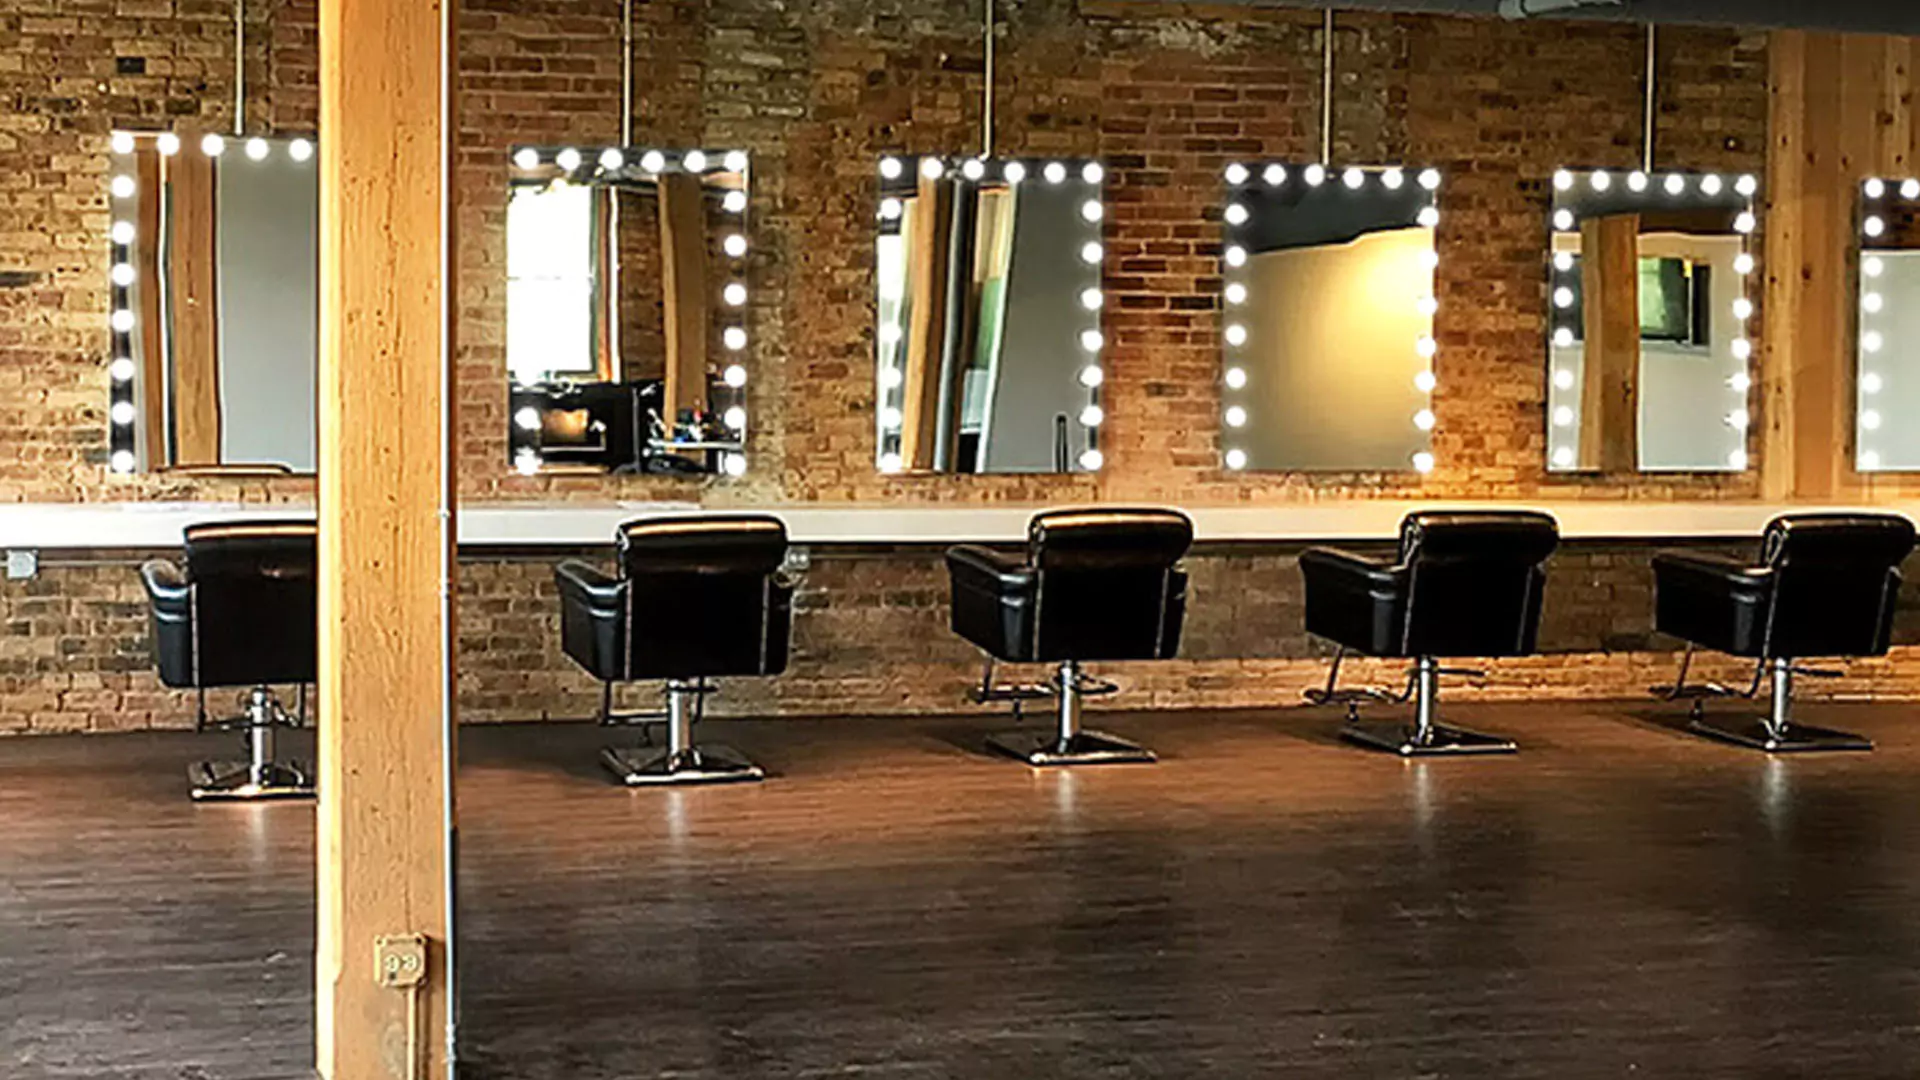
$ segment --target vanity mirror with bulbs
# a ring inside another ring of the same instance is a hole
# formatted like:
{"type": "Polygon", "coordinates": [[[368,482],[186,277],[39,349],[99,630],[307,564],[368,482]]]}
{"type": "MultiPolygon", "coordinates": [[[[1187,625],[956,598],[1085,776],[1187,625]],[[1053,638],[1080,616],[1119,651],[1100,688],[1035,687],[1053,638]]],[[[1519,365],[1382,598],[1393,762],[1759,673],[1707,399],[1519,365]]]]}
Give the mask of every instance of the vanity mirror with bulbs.
{"type": "Polygon", "coordinates": [[[1395,167],[1330,168],[1321,164],[1235,163],[1227,166],[1222,257],[1222,451],[1229,470],[1383,472],[1432,470],[1434,323],[1439,171],[1395,167]]]}
{"type": "Polygon", "coordinates": [[[1855,467],[1862,473],[1920,471],[1920,426],[1907,419],[1920,414],[1920,251],[1920,179],[1891,180],[1875,178],[1863,183],[1861,202],[1861,248],[1859,262],[1855,429],[1855,467]]]}
{"type": "Polygon", "coordinates": [[[121,131],[111,135],[108,201],[110,216],[109,402],[110,466],[114,472],[310,473],[315,469],[318,294],[318,173],[312,139],[121,131]]]}
{"type": "Polygon", "coordinates": [[[1100,446],[1102,365],[1103,166],[1087,159],[977,158],[902,155],[880,159],[876,251],[876,463],[881,472],[912,474],[991,473],[1058,473],[1099,470],[1103,462],[1100,446]]]}
{"type": "Polygon", "coordinates": [[[1561,170],[1553,178],[1548,284],[1547,439],[1550,473],[1735,472],[1747,469],[1751,367],[1758,322],[1752,297],[1758,272],[1751,244],[1757,227],[1755,177],[1707,173],[1561,170]]]}
{"type": "Polygon", "coordinates": [[[519,147],[511,154],[507,210],[506,361],[510,378],[509,454],[517,470],[739,476],[746,471],[749,359],[749,158],[745,151],[619,147],[519,147]]]}

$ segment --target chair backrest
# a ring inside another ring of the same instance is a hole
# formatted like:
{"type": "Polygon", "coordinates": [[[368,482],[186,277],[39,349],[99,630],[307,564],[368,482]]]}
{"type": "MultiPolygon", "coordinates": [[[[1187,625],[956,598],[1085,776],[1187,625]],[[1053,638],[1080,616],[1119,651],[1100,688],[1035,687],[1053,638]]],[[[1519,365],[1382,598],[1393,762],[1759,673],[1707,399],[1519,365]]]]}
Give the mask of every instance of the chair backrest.
{"type": "Polygon", "coordinates": [[[787,556],[788,540],[783,522],[765,514],[719,514],[698,517],[641,519],[623,524],[617,532],[618,562],[626,586],[627,678],[689,678],[701,676],[770,674],[785,669],[791,617],[785,591],[773,578],[787,556]]]}
{"type": "Polygon", "coordinates": [[[1184,612],[1184,576],[1176,567],[1191,545],[1194,530],[1188,516],[1171,509],[1100,508],[1050,511],[1034,516],[1029,525],[1029,562],[1037,572],[1037,649],[1038,659],[1120,660],[1169,658],[1176,653],[1184,612]]]}
{"type": "Polygon", "coordinates": [[[1767,615],[1766,656],[1773,657],[1866,656],[1884,654],[1890,646],[1892,622],[1901,581],[1900,566],[1915,548],[1915,525],[1900,515],[1868,513],[1790,514],[1775,518],[1764,531],[1761,562],[1772,572],[1772,597],[1767,615]]]}
{"type": "Polygon", "coordinates": [[[1442,511],[1415,512],[1402,520],[1400,558],[1410,577],[1403,646],[1407,655],[1487,657],[1525,655],[1535,650],[1545,578],[1543,564],[1558,546],[1558,525],[1549,514],[1527,511],[1442,511]]]}
{"type": "Polygon", "coordinates": [[[194,684],[205,687],[313,682],[317,665],[317,524],[303,521],[239,521],[189,526],[185,532],[185,553],[192,608],[194,684]]]}

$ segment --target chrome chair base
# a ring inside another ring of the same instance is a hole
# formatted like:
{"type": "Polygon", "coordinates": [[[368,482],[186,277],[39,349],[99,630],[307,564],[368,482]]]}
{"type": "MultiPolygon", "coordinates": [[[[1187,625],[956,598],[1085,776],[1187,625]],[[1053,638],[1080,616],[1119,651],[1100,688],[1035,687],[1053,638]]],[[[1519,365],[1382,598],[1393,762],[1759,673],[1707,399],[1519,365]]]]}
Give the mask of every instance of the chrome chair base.
{"type": "Polygon", "coordinates": [[[1771,753],[1864,752],[1875,749],[1869,739],[1852,733],[1798,724],[1788,724],[1778,735],[1765,719],[1758,717],[1737,717],[1715,718],[1695,717],[1688,725],[1691,732],[1736,745],[1771,753]]]}
{"type": "Polygon", "coordinates": [[[1348,723],[1341,732],[1342,737],[1358,745],[1395,754],[1402,757],[1441,757],[1516,753],[1519,748],[1514,741],[1505,737],[1475,732],[1442,724],[1433,724],[1426,740],[1417,739],[1414,727],[1399,721],[1362,721],[1348,723]]]}
{"type": "Polygon", "coordinates": [[[1156,762],[1157,756],[1147,748],[1110,734],[1081,729],[1063,740],[1056,732],[1012,731],[996,733],[988,737],[987,742],[992,749],[1037,767],[1110,764],[1146,764],[1156,762]]]}
{"type": "Polygon", "coordinates": [[[199,762],[188,768],[191,798],[196,802],[289,800],[313,798],[316,794],[313,776],[300,762],[269,763],[262,781],[256,782],[251,764],[245,760],[199,762]]]}
{"type": "Polygon", "coordinates": [[[645,752],[611,747],[602,750],[601,762],[624,785],[631,787],[716,784],[761,781],[765,775],[762,769],[732,749],[722,746],[705,746],[678,751],[645,752]]]}

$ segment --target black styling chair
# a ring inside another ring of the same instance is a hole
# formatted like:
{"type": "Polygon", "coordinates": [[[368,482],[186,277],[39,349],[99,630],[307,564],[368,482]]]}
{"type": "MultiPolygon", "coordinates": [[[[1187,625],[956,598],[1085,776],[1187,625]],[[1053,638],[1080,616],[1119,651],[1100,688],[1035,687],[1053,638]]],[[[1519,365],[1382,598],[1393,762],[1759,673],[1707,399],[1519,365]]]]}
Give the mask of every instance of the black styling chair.
{"type": "Polygon", "coordinates": [[[1695,732],[1768,752],[1871,750],[1871,741],[1856,735],[1796,724],[1791,719],[1794,676],[1834,677],[1841,673],[1798,667],[1799,658],[1880,656],[1888,652],[1902,564],[1915,546],[1915,526],[1903,516],[1871,513],[1818,513],[1778,516],[1765,529],[1757,565],[1721,556],[1666,551],[1655,556],[1656,629],[1688,643],[1676,684],[1653,689],[1665,699],[1691,701],[1691,727],[1695,732]],[[1757,661],[1752,683],[1742,691],[1712,683],[1688,684],[1687,675],[1695,650],[1702,647],[1757,661]],[[1767,716],[1715,721],[1704,714],[1704,701],[1718,697],[1755,698],[1771,673],[1771,706],[1767,716]]]}
{"type": "Polygon", "coordinates": [[[1463,730],[1437,722],[1439,680],[1443,674],[1485,678],[1485,672],[1441,667],[1441,658],[1524,656],[1535,651],[1545,578],[1544,563],[1559,544],[1555,519],[1543,513],[1427,511],[1408,515],[1402,522],[1398,554],[1392,559],[1372,559],[1330,548],[1310,548],[1299,557],[1306,588],[1307,632],[1339,646],[1325,687],[1305,694],[1311,703],[1346,705],[1349,721],[1342,734],[1355,743],[1408,757],[1513,752],[1517,747],[1510,739],[1463,730]],[[1340,665],[1348,651],[1376,657],[1413,659],[1414,665],[1404,691],[1338,688],[1340,665]],[[1358,708],[1367,703],[1401,704],[1413,700],[1416,714],[1410,728],[1399,722],[1361,722],[1358,708]]]}
{"type": "Polygon", "coordinates": [[[1044,512],[1030,520],[1027,556],[1017,560],[979,546],[963,545],[948,550],[952,630],[987,652],[989,659],[975,701],[1013,701],[1017,717],[1024,700],[1057,697],[1057,726],[1053,733],[1007,732],[989,738],[991,747],[1038,766],[1155,761],[1153,752],[1115,736],[1081,729],[1082,698],[1116,692],[1116,685],[1089,679],[1080,668],[1084,661],[1166,660],[1176,656],[1185,608],[1187,575],[1177,564],[1192,543],[1192,523],[1183,513],[1162,509],[1087,509],[1044,512]],[[1057,664],[1051,683],[1004,686],[994,684],[994,662],[1057,664]]]}
{"type": "Polygon", "coordinates": [[[185,530],[185,573],[169,561],[153,560],[139,570],[150,601],[152,647],[160,680],[167,686],[198,691],[197,730],[243,731],[248,749],[245,761],[201,762],[190,767],[191,793],[195,800],[239,800],[311,797],[315,793],[312,773],[300,763],[275,759],[275,735],[279,728],[305,726],[306,686],[316,678],[316,524],[296,521],[255,521],[194,525],[185,530]],[[205,703],[208,688],[244,687],[241,716],[210,720],[205,703]],[[292,715],[283,708],[272,686],[297,685],[300,702],[292,715]]]}
{"type": "Polygon", "coordinates": [[[565,561],[555,571],[562,602],[563,651],[603,683],[600,723],[607,725],[665,723],[669,739],[664,751],[604,749],[602,762],[627,786],[755,781],[763,777],[762,769],[725,747],[694,745],[693,726],[703,713],[711,677],[769,675],[783,672],[787,662],[793,586],[780,571],[788,553],[787,533],[779,518],[757,514],[720,514],[698,517],[642,519],[622,524],[616,533],[619,577],[610,577],[579,561],[565,561]],[[611,711],[614,682],[665,679],[666,710],[622,715],[611,711]]]}

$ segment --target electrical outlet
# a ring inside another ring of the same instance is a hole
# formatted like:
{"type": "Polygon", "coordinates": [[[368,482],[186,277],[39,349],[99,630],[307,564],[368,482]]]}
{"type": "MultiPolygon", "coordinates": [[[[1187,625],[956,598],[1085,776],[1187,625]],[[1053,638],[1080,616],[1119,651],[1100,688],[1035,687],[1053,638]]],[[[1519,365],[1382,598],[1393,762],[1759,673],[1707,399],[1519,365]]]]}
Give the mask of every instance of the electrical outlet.
{"type": "Polygon", "coordinates": [[[6,554],[6,576],[10,579],[29,579],[36,576],[38,564],[37,550],[9,550],[6,554]]]}
{"type": "Polygon", "coordinates": [[[427,978],[427,938],[421,934],[382,935],[375,940],[376,980],[383,987],[398,989],[410,988],[424,984],[427,978]]]}

